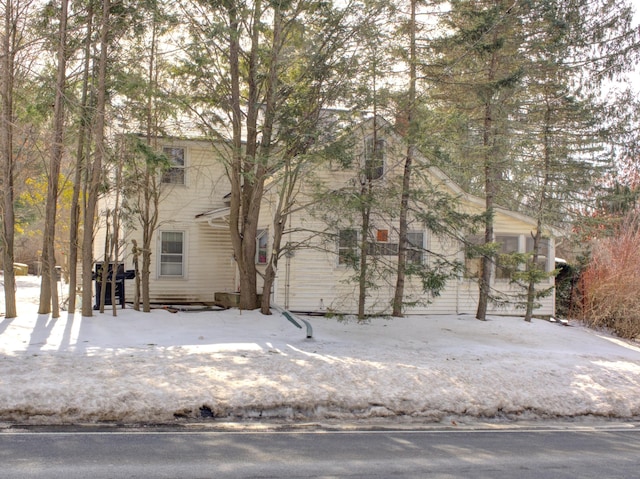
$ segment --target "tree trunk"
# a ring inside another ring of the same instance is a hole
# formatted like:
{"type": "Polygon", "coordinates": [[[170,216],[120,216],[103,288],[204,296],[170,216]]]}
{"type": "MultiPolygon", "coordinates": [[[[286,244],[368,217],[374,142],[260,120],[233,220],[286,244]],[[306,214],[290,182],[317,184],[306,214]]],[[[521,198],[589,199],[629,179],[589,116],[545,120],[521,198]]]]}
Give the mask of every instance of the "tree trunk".
{"type": "MultiPolygon", "coordinates": [[[[257,137],[258,133],[257,124],[260,113],[258,102],[259,87],[258,82],[258,55],[260,48],[258,37],[262,3],[257,0],[254,4],[254,22],[251,26],[251,49],[248,55],[248,80],[246,86],[249,96],[245,114],[242,110],[244,102],[241,96],[241,66],[240,23],[238,6],[234,4],[229,7],[229,59],[231,91],[232,127],[233,131],[231,168],[230,229],[232,244],[239,274],[240,309],[255,309],[259,306],[257,295],[255,256],[256,250],[255,240],[265,177],[264,172],[259,165],[257,137]],[[246,122],[246,141],[243,142],[242,122],[246,122]]],[[[270,141],[270,132],[263,131],[263,141],[270,141]]]]}
{"type": "MultiPolygon", "coordinates": [[[[368,272],[368,250],[367,246],[368,242],[369,228],[371,212],[371,202],[372,198],[371,183],[369,180],[365,180],[367,184],[363,184],[361,191],[361,200],[364,203],[362,207],[361,216],[360,247],[359,245],[360,253],[358,283],[358,320],[364,320],[366,316],[366,300],[368,288],[367,274],[368,272]]],[[[374,137],[374,151],[376,142],[374,137]]]]}
{"type": "Polygon", "coordinates": [[[57,283],[55,252],[55,237],[57,206],[60,172],[63,153],[64,129],[64,106],[66,75],[66,31],[68,0],[62,0],[58,41],[59,41],[57,57],[58,61],[53,123],[53,141],[51,147],[51,156],[44,231],[43,238],[43,271],[43,279],[41,287],[39,314],[45,314],[52,313],[52,318],[60,317],[57,283]]]}
{"type": "Polygon", "coordinates": [[[104,313],[104,309],[106,302],[106,295],[107,285],[109,278],[109,267],[111,263],[111,259],[110,252],[112,248],[112,242],[110,236],[110,222],[109,218],[111,212],[107,209],[105,217],[105,238],[103,255],[102,260],[102,267],[99,273],[100,275],[99,280],[101,285],[100,296],[96,298],[96,300],[100,314],[104,313]]]}
{"type": "Polygon", "coordinates": [[[261,313],[267,315],[271,314],[270,308],[271,302],[271,290],[273,286],[278,266],[278,256],[281,249],[281,243],[284,230],[285,220],[280,213],[281,209],[279,206],[275,215],[273,224],[274,230],[274,237],[271,252],[265,272],[261,305],[261,313]]]}
{"type": "Polygon", "coordinates": [[[99,192],[102,176],[102,165],[105,152],[105,123],[106,89],[107,52],[110,14],[110,0],[103,0],[102,7],[103,7],[100,40],[100,52],[98,70],[98,84],[97,89],[95,133],[95,152],[89,175],[90,184],[84,218],[83,247],[83,296],[82,315],[88,317],[92,316],[92,278],[91,274],[93,263],[93,232],[99,192]]]}
{"type": "MultiPolygon", "coordinates": [[[[488,98],[484,106],[483,133],[485,196],[485,245],[494,241],[494,219],[493,215],[495,195],[498,187],[492,147],[495,141],[494,122],[493,116],[494,110],[492,99],[488,98]]],[[[494,261],[493,255],[483,254],[481,262],[481,275],[479,279],[479,297],[476,318],[482,321],[486,320],[486,315],[490,296],[491,280],[494,261]]],[[[490,85],[494,82],[496,76],[497,58],[495,50],[491,56],[486,82],[490,85]]],[[[494,31],[494,42],[497,38],[497,33],[494,31]]]]}
{"type": "MultiPolygon", "coordinates": [[[[544,162],[542,187],[540,192],[537,216],[537,222],[535,234],[533,236],[533,256],[531,260],[531,268],[537,268],[542,232],[543,220],[543,212],[547,205],[547,196],[549,185],[551,181],[551,140],[552,104],[553,100],[546,97],[543,131],[543,158],[544,162]]],[[[524,320],[530,322],[532,318],[535,301],[535,293],[536,279],[535,275],[530,275],[527,287],[526,309],[524,320]]]]}
{"type": "Polygon", "coordinates": [[[140,297],[141,285],[139,263],[139,251],[136,240],[132,238],[132,250],[133,264],[135,276],[134,280],[135,284],[133,306],[133,310],[140,311],[140,297]]]}
{"type": "Polygon", "coordinates": [[[408,212],[412,170],[415,145],[414,144],[414,136],[412,124],[414,120],[414,114],[416,98],[416,81],[417,77],[416,66],[417,61],[416,54],[416,0],[411,0],[410,37],[410,78],[407,110],[408,134],[408,144],[404,167],[399,216],[399,236],[396,284],[392,306],[392,315],[396,317],[402,317],[403,313],[404,292],[406,272],[408,226],[408,212]]]}
{"type": "Polygon", "coordinates": [[[87,20],[87,27],[85,43],[81,101],[79,106],[80,116],[80,124],[76,154],[76,160],[70,217],[69,266],[69,300],[68,311],[73,314],[76,308],[76,293],[78,280],[77,275],[77,265],[78,261],[80,216],[81,212],[80,203],[80,193],[83,180],[83,172],[86,166],[85,150],[89,140],[90,124],[88,102],[88,92],[91,52],[91,44],[93,13],[92,1],[88,5],[87,20]]]}
{"type": "Polygon", "coordinates": [[[15,171],[13,146],[14,104],[13,106],[15,55],[13,39],[16,33],[12,23],[15,14],[12,2],[6,1],[5,6],[3,31],[1,84],[0,137],[0,153],[2,157],[2,202],[0,211],[2,215],[2,235],[0,247],[2,248],[2,265],[4,272],[5,317],[12,318],[17,316],[15,289],[14,256],[14,183],[15,171]]]}
{"type": "MultiPolygon", "coordinates": [[[[142,279],[136,271],[136,283],[137,295],[140,291],[140,285],[142,285],[142,292],[143,312],[151,312],[150,287],[151,247],[153,235],[157,227],[160,195],[159,186],[156,181],[157,173],[157,167],[152,167],[147,158],[145,162],[143,192],[144,203],[142,209],[142,216],[141,220],[143,232],[143,241],[142,254],[143,258],[142,279]]],[[[157,131],[157,116],[154,109],[154,91],[157,87],[157,79],[158,71],[156,67],[157,25],[154,17],[152,28],[151,49],[148,68],[148,81],[149,85],[146,110],[146,142],[149,147],[155,146],[157,131]]]]}
{"type": "Polygon", "coordinates": [[[112,217],[113,225],[113,235],[111,247],[113,252],[113,263],[111,293],[111,300],[113,316],[117,316],[118,303],[116,294],[117,292],[118,272],[120,261],[120,203],[120,192],[122,189],[122,159],[119,159],[116,169],[115,200],[112,217]]]}
{"type": "Polygon", "coordinates": [[[151,244],[151,234],[145,231],[143,235],[142,267],[141,276],[142,294],[143,312],[150,312],[150,276],[151,256],[151,252],[150,248],[151,244]]]}

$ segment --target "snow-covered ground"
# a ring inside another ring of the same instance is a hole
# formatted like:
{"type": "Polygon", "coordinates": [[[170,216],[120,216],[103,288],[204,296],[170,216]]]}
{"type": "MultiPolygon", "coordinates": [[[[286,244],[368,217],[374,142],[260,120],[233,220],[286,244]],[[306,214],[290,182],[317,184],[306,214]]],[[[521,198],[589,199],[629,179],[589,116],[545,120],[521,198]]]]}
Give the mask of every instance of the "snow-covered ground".
{"type": "Polygon", "coordinates": [[[38,280],[33,277],[18,277],[19,318],[0,318],[0,422],[42,424],[110,421],[124,423],[180,423],[194,420],[217,421],[253,419],[317,421],[379,419],[428,423],[507,419],[542,419],[575,417],[640,418],[640,345],[624,341],[574,325],[566,327],[539,319],[527,324],[521,318],[495,317],[482,323],[469,316],[422,316],[399,319],[377,318],[363,324],[321,317],[308,318],[314,328],[312,340],[278,313],[268,316],[235,310],[173,313],[160,309],[148,314],[118,309],[116,318],[110,311],[89,318],[64,313],[56,320],[37,314],[38,280]]]}

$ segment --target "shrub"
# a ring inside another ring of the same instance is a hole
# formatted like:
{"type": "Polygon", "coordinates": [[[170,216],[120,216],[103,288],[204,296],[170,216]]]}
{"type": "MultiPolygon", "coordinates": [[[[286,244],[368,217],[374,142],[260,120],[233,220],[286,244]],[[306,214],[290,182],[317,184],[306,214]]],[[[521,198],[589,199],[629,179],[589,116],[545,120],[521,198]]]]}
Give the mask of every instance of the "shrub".
{"type": "Polygon", "coordinates": [[[580,291],[581,297],[579,303],[582,319],[591,327],[608,327],[622,338],[640,338],[640,214],[636,211],[628,214],[612,236],[599,239],[594,243],[590,261],[580,277],[580,291]]]}

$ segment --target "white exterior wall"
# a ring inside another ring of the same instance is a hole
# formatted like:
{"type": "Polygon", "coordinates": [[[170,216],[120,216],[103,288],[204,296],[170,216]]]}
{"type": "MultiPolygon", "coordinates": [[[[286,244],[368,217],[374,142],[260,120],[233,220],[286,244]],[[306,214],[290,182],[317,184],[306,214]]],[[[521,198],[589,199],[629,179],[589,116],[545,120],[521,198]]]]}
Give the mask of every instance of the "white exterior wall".
{"type": "MultiPolygon", "coordinates": [[[[294,311],[353,313],[357,310],[358,284],[347,280],[354,270],[338,264],[336,245],[327,244],[318,238],[309,240],[302,231],[289,236],[288,241],[310,241],[308,248],[296,250],[292,257],[281,259],[274,298],[275,303],[294,311]]],[[[407,310],[407,314],[475,314],[478,300],[478,286],[476,281],[467,278],[451,279],[437,297],[426,297],[417,278],[406,281],[405,299],[421,299],[423,303],[407,310]]],[[[369,313],[389,313],[395,285],[395,276],[388,278],[380,278],[378,282],[379,289],[371,290],[366,304],[369,313]]],[[[429,249],[434,249],[464,263],[464,250],[456,241],[434,237],[425,231],[429,249]]],[[[519,234],[522,242],[529,234],[529,225],[518,225],[513,221],[498,214],[496,220],[496,233],[519,234]]],[[[534,313],[543,315],[554,315],[554,295],[540,300],[541,306],[534,313]]],[[[513,306],[498,308],[490,304],[488,310],[490,314],[522,314],[523,310],[513,306]]],[[[524,293],[504,280],[493,280],[493,287],[512,294],[524,293]]],[[[307,218],[297,218],[301,225],[312,230],[318,230],[324,226],[307,218]]],[[[552,243],[548,261],[552,262],[554,257],[552,243]]],[[[553,279],[549,279],[543,286],[553,286],[553,279]]],[[[425,261],[433,261],[426,254],[425,261]]],[[[553,269],[553,264],[549,263],[548,268],[553,269]]]]}
{"type": "MultiPolygon", "coordinates": [[[[356,281],[349,281],[349,276],[355,274],[353,270],[338,264],[337,244],[305,231],[326,231],[327,225],[315,219],[307,212],[301,211],[291,219],[290,228],[296,232],[282,242],[308,243],[308,247],[296,250],[292,257],[281,259],[274,294],[274,303],[294,311],[353,313],[357,311],[358,287],[356,281]]],[[[418,278],[407,278],[405,289],[405,299],[420,299],[422,303],[407,310],[407,314],[475,314],[478,300],[478,286],[476,281],[463,277],[450,280],[437,297],[426,297],[418,278]]],[[[518,234],[522,244],[535,228],[535,222],[530,218],[504,211],[497,211],[495,217],[495,234],[518,234]]],[[[390,314],[396,279],[394,273],[393,277],[378,278],[377,289],[369,289],[366,304],[368,313],[390,314]]],[[[438,238],[424,230],[427,249],[437,251],[452,260],[465,261],[464,249],[458,241],[445,238],[438,238]]],[[[347,184],[353,178],[354,170],[314,171],[316,178],[337,189],[347,184]]],[[[457,196],[464,196],[460,189],[452,190],[446,178],[436,170],[432,169],[431,183],[457,196]]],[[[463,197],[463,208],[468,212],[479,213],[484,210],[484,202],[477,198],[463,197]]],[[[534,313],[548,315],[555,313],[554,295],[540,300],[541,306],[534,313]]],[[[401,175],[403,162],[388,158],[386,175],[401,175]]],[[[511,306],[505,309],[489,305],[489,314],[522,314],[523,310],[511,306]]],[[[493,286],[505,292],[516,293],[516,289],[505,280],[494,280],[493,286]]],[[[548,269],[553,270],[554,247],[551,240],[548,269]]],[[[425,252],[425,262],[434,261],[425,252]]],[[[545,286],[553,286],[553,279],[549,279],[545,286]]],[[[391,231],[398,226],[394,225],[385,225],[391,231]]],[[[403,149],[396,146],[396,152],[402,153],[403,149]]],[[[415,221],[410,230],[416,231],[415,221]]]]}
{"type": "MultiPolygon", "coordinates": [[[[152,252],[150,274],[150,296],[153,303],[213,302],[215,291],[235,291],[235,268],[228,228],[214,228],[205,220],[197,220],[197,215],[225,206],[224,197],[231,190],[221,163],[217,161],[212,146],[208,142],[187,141],[163,139],[158,147],[185,147],[185,185],[162,183],[162,190],[159,221],[151,243],[152,252]],[[160,234],[164,231],[184,232],[185,249],[184,273],[182,277],[163,277],[159,276],[160,244],[160,234]]],[[[126,245],[125,269],[133,269],[133,261],[131,253],[132,239],[137,239],[138,247],[142,247],[142,234],[139,228],[127,230],[124,234],[126,245]]],[[[132,301],[134,292],[134,281],[128,280],[126,286],[126,301],[132,301]]],[[[96,242],[96,253],[98,258],[102,255],[96,242]]],[[[142,257],[139,261],[142,268],[142,257]]]]}
{"type": "MultiPolygon", "coordinates": [[[[165,140],[161,146],[185,147],[186,185],[163,185],[161,213],[156,234],[152,242],[151,287],[151,302],[167,304],[183,302],[213,302],[215,292],[237,292],[237,276],[228,227],[220,218],[213,227],[205,218],[197,215],[226,207],[224,196],[230,192],[230,186],[221,163],[217,161],[213,148],[206,142],[165,140]],[[159,277],[159,246],[158,233],[163,231],[179,231],[185,233],[185,268],[183,277],[159,277]]],[[[317,232],[327,232],[327,225],[304,209],[299,209],[290,218],[282,245],[288,243],[305,245],[288,256],[281,256],[273,291],[273,303],[294,311],[352,313],[357,311],[358,284],[349,278],[355,273],[352,269],[338,264],[337,241],[317,232]]],[[[425,298],[418,279],[407,278],[405,299],[422,299],[424,301],[406,312],[424,314],[474,314],[477,306],[478,288],[476,282],[467,278],[452,279],[436,298],[425,298]]],[[[390,313],[395,283],[395,273],[378,279],[378,289],[370,289],[367,301],[367,313],[390,313]]],[[[523,240],[535,227],[532,219],[499,210],[495,217],[495,234],[519,234],[523,240]]],[[[304,178],[308,181],[321,181],[335,189],[351,184],[355,170],[313,168],[304,178]]],[[[450,259],[464,262],[464,249],[455,241],[436,237],[423,230],[427,248],[442,253],[450,259]]],[[[390,181],[402,174],[403,162],[398,160],[404,150],[391,134],[386,173],[390,181]]],[[[273,236],[272,223],[276,187],[266,193],[261,213],[259,228],[268,230],[270,251],[273,236]]],[[[141,231],[127,231],[125,269],[132,269],[131,239],[135,238],[142,247],[141,231]]],[[[435,169],[430,182],[458,196],[464,196],[435,169]]],[[[482,201],[467,196],[464,207],[469,213],[483,211],[482,201]]],[[[554,300],[553,296],[541,300],[543,305],[536,314],[554,314],[554,300]]],[[[393,235],[398,226],[376,216],[373,227],[385,228],[393,235]]],[[[296,201],[296,208],[311,199],[307,182],[296,201]]],[[[490,309],[490,313],[514,314],[520,312],[512,308],[508,310],[490,309]]],[[[127,300],[133,298],[133,281],[127,281],[127,300]]],[[[506,282],[497,282],[493,285],[507,291],[512,287],[506,282]]],[[[96,257],[101,258],[101,248],[99,240],[96,244],[96,257]]],[[[417,222],[413,222],[409,229],[417,231],[417,222]]],[[[548,261],[554,259],[552,243],[548,261]]],[[[258,292],[262,287],[262,279],[258,277],[258,292]]],[[[425,252],[425,262],[434,261],[425,252]]],[[[264,271],[264,266],[258,266],[258,271],[264,271]]]]}

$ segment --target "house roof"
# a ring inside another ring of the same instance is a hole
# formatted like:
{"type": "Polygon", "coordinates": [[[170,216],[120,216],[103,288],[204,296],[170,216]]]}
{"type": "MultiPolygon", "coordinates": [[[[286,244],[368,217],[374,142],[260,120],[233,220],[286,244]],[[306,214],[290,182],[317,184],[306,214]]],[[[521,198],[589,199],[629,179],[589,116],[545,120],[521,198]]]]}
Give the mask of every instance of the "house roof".
{"type": "MultiPolygon", "coordinates": [[[[428,172],[458,197],[477,207],[485,208],[486,204],[485,199],[474,195],[464,190],[456,183],[440,168],[431,164],[422,152],[416,148],[417,155],[415,159],[427,168],[428,172]]],[[[536,228],[537,224],[536,218],[496,205],[493,210],[504,215],[531,225],[536,228]]],[[[376,121],[381,122],[387,134],[391,135],[395,141],[405,143],[405,138],[390,122],[383,118],[378,117],[376,121]]],[[[552,226],[545,225],[545,228],[549,230],[554,236],[562,236],[563,234],[561,230],[552,226]]],[[[364,123],[373,123],[374,119],[369,117],[364,123]]]]}
{"type": "MultiPolygon", "coordinates": [[[[485,208],[485,200],[464,190],[447,175],[443,170],[436,166],[432,165],[426,157],[420,150],[416,149],[416,155],[415,160],[425,166],[429,174],[460,199],[480,208],[485,208]]],[[[211,226],[216,227],[228,226],[230,209],[228,206],[207,211],[194,216],[197,222],[208,222],[211,226]]],[[[499,206],[494,206],[495,211],[512,218],[528,224],[535,228],[537,224],[536,218],[499,206]]],[[[382,117],[378,117],[374,120],[379,123],[380,127],[385,128],[385,134],[391,137],[396,143],[405,143],[405,137],[387,120],[382,117]]],[[[365,129],[369,128],[373,128],[374,118],[371,117],[364,120],[360,123],[360,127],[365,129]]],[[[563,232],[558,229],[547,225],[545,227],[551,231],[554,236],[562,236],[563,232]]],[[[224,196],[225,201],[229,201],[230,193],[224,196]]]]}
{"type": "Polygon", "coordinates": [[[198,214],[195,216],[196,222],[208,222],[210,226],[215,227],[228,227],[228,223],[230,212],[230,207],[222,207],[198,214]]]}

